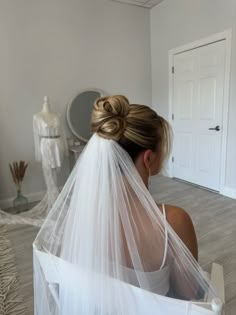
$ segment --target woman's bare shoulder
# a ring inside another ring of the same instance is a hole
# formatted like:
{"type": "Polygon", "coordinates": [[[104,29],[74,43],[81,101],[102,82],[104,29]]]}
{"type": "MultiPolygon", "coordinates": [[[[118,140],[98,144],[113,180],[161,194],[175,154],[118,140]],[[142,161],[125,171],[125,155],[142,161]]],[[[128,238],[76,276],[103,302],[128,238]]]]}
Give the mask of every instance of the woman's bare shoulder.
{"type": "MultiPolygon", "coordinates": [[[[182,208],[177,206],[169,205],[165,204],[165,208],[167,220],[169,224],[173,223],[175,225],[183,224],[186,221],[192,220],[191,219],[188,213],[182,208]]],[[[159,209],[163,212],[163,205],[158,204],[159,209]]]]}
{"type": "MultiPolygon", "coordinates": [[[[179,237],[188,248],[196,260],[198,257],[198,249],[196,235],[192,220],[189,214],[182,208],[177,206],[169,205],[165,205],[165,208],[167,221],[172,228],[179,237]]],[[[162,209],[161,205],[159,208],[162,209]]]]}
{"type": "Polygon", "coordinates": [[[171,225],[171,222],[174,226],[178,227],[180,225],[193,223],[192,222],[190,215],[182,208],[177,206],[169,205],[165,205],[166,214],[167,220],[171,225]]]}

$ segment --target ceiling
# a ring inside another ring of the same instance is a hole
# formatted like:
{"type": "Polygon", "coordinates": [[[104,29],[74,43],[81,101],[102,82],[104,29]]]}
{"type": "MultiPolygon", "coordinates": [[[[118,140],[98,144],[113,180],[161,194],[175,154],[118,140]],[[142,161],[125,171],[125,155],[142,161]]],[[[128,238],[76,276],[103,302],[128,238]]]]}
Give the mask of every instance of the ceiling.
{"type": "Polygon", "coordinates": [[[138,6],[146,8],[151,8],[163,1],[164,0],[110,0],[110,1],[122,3],[127,4],[138,6]]]}

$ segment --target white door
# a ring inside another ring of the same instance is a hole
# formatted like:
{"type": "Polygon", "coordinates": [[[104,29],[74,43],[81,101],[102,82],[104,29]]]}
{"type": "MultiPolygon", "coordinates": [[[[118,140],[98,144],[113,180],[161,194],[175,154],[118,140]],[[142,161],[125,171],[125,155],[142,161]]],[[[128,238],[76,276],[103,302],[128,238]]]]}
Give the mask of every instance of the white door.
{"type": "Polygon", "coordinates": [[[220,187],[220,174],[222,134],[224,78],[225,48],[225,39],[224,40],[181,53],[174,56],[174,69],[173,112],[173,127],[174,135],[173,158],[173,176],[214,190],[219,191],[220,187]]]}

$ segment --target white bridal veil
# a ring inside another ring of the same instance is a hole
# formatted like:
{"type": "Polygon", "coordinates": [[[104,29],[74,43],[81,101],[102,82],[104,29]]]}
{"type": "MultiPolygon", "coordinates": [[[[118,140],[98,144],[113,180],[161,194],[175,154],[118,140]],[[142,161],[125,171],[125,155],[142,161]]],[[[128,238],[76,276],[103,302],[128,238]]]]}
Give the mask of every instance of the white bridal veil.
{"type": "Polygon", "coordinates": [[[201,268],[169,225],[165,230],[163,215],[144,184],[131,159],[118,143],[112,140],[104,139],[94,134],[81,155],[68,180],[45,221],[34,243],[34,276],[35,298],[35,315],[122,315],[153,314],[157,315],[170,314],[180,315],[187,314],[221,314],[212,312],[212,306],[217,311],[217,303],[216,294],[201,268]],[[163,260],[165,248],[167,248],[165,266],[161,269],[169,280],[167,286],[165,280],[161,276],[158,285],[161,293],[155,291],[153,287],[153,279],[163,260]],[[151,252],[156,254],[159,265],[153,266],[147,254],[151,252]],[[207,304],[206,300],[215,302],[207,304]]]}

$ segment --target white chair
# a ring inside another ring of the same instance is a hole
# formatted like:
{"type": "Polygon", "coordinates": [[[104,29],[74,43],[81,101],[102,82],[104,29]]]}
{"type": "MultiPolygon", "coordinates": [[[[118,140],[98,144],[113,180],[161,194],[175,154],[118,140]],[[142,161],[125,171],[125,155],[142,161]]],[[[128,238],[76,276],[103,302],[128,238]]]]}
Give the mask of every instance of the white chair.
{"type": "MultiPolygon", "coordinates": [[[[196,302],[179,300],[155,294],[131,285],[113,278],[107,277],[106,281],[109,281],[109,292],[104,292],[103,299],[104,297],[103,303],[106,303],[106,299],[113,309],[109,308],[109,314],[116,314],[116,303],[121,303],[114,297],[121,296],[118,291],[122,290],[122,294],[129,303],[121,302],[124,304],[125,314],[134,315],[181,315],[185,314],[192,315],[219,315],[223,314],[223,304],[220,298],[215,298],[211,301],[203,302],[196,302]],[[114,299],[111,304],[111,295],[114,299]],[[132,305],[127,309],[126,310],[127,305],[132,305]]],[[[94,273],[89,275],[84,271],[77,268],[73,265],[57,257],[44,252],[40,251],[35,248],[34,250],[49,287],[59,310],[58,315],[75,315],[73,312],[74,308],[72,303],[79,303],[79,294],[83,299],[83,294],[86,298],[86,288],[89,288],[89,296],[91,296],[94,305],[96,305],[97,291],[91,292],[91,287],[89,287],[89,276],[94,277],[99,277],[99,275],[94,273]],[[67,309],[63,310],[63,304],[60,295],[63,296],[63,290],[66,290],[67,302],[67,309]],[[68,305],[72,305],[71,308],[68,309],[68,305]],[[75,289],[75,282],[76,284],[76,292],[75,289]]],[[[100,308],[97,305],[96,310],[100,308]]],[[[214,267],[215,273],[217,268],[214,267]]],[[[41,315],[48,315],[46,314],[38,314],[41,315]]]]}

